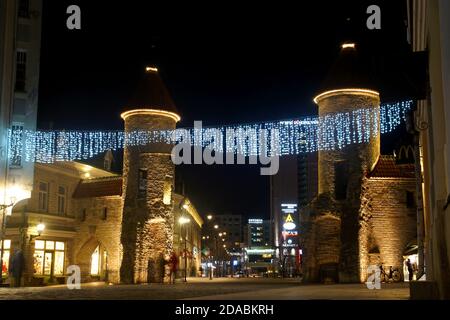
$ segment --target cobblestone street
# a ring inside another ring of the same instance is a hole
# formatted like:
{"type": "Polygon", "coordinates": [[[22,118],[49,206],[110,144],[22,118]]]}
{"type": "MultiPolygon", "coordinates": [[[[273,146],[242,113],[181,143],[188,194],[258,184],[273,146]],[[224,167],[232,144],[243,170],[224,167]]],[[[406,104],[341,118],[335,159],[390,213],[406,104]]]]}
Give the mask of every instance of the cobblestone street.
{"type": "Polygon", "coordinates": [[[297,280],[287,279],[270,279],[257,278],[253,279],[215,279],[211,281],[207,279],[188,279],[188,283],[178,283],[174,285],[162,285],[158,284],[142,285],[126,285],[108,286],[102,283],[87,284],[82,286],[82,290],[69,290],[64,286],[13,289],[7,288],[0,288],[0,300],[133,300],[164,300],[187,299],[212,300],[305,300],[313,299],[326,300],[332,299],[357,300],[387,299],[392,300],[404,300],[409,299],[409,288],[407,284],[386,285],[380,290],[369,290],[363,285],[356,284],[346,285],[300,285],[297,280]]]}

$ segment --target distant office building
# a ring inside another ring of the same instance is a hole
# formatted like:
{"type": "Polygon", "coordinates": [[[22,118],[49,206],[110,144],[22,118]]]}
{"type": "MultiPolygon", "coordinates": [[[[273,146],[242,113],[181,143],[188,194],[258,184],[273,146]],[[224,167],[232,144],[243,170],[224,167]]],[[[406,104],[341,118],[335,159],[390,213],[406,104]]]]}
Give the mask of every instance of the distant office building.
{"type": "Polygon", "coordinates": [[[293,203],[297,204],[298,200],[298,165],[296,156],[288,156],[280,158],[279,171],[277,175],[271,176],[270,190],[271,194],[271,219],[273,223],[273,238],[275,248],[280,248],[281,244],[282,231],[281,210],[281,205],[286,203],[293,204],[293,203]]]}
{"type": "Polygon", "coordinates": [[[240,248],[240,244],[241,244],[243,240],[242,231],[242,216],[234,214],[227,214],[223,215],[218,215],[214,217],[214,222],[219,226],[219,230],[226,233],[225,240],[227,248],[231,249],[236,248],[240,248]]]}
{"type": "Polygon", "coordinates": [[[265,274],[273,272],[273,264],[275,256],[274,253],[272,235],[272,225],[270,220],[256,219],[249,219],[246,228],[247,232],[246,241],[247,248],[245,250],[245,254],[244,258],[246,262],[245,269],[248,274],[265,274]]]}
{"type": "Polygon", "coordinates": [[[298,187],[298,206],[300,210],[310,203],[317,195],[318,187],[318,153],[306,153],[300,155],[297,157],[298,165],[297,169],[298,187]]]}
{"type": "Polygon", "coordinates": [[[271,234],[271,224],[270,220],[254,219],[249,219],[247,227],[247,245],[249,248],[262,247],[272,247],[271,234]]]}
{"type": "Polygon", "coordinates": [[[280,168],[278,174],[271,177],[271,218],[273,225],[273,244],[275,248],[277,264],[283,269],[285,273],[293,274],[295,269],[299,268],[301,249],[299,246],[301,234],[299,234],[300,214],[302,208],[312,201],[317,194],[317,154],[313,153],[309,153],[296,156],[289,156],[280,158],[280,168]]]}

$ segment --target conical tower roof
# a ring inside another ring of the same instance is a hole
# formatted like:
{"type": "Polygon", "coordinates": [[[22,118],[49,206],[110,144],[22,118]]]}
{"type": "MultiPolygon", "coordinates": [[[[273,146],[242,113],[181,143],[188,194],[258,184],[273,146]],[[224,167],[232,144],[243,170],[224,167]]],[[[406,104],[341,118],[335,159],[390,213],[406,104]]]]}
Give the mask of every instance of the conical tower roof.
{"type": "Polygon", "coordinates": [[[129,101],[126,107],[126,111],[138,109],[150,109],[170,112],[172,113],[179,114],[179,113],[171,97],[169,92],[160,76],[157,68],[149,65],[146,69],[145,74],[138,84],[136,90],[129,101]]]}
{"type": "Polygon", "coordinates": [[[322,84],[318,93],[320,95],[326,92],[337,90],[352,89],[359,89],[375,91],[377,90],[373,80],[370,75],[370,70],[369,65],[361,56],[355,43],[346,43],[342,45],[340,53],[322,84]]]}

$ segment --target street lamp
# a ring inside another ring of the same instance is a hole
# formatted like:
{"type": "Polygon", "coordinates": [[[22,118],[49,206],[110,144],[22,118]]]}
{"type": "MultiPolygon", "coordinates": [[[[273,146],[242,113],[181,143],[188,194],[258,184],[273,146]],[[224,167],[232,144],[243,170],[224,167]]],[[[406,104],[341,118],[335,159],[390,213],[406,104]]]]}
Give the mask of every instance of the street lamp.
{"type": "Polygon", "coordinates": [[[212,215],[208,215],[207,218],[208,220],[212,220],[213,218],[213,216],[212,215]]]}
{"type": "Polygon", "coordinates": [[[36,227],[37,233],[39,234],[35,235],[30,235],[30,241],[34,240],[33,239],[41,236],[46,227],[41,221],[36,227]]]}
{"type": "Polygon", "coordinates": [[[42,233],[45,229],[45,224],[41,223],[37,225],[37,231],[39,236],[41,236],[42,233]]]}
{"type": "MultiPolygon", "coordinates": [[[[184,282],[187,282],[187,227],[185,227],[184,246],[184,269],[184,282]]],[[[186,217],[180,217],[179,222],[180,226],[182,227],[187,224],[190,223],[190,219],[186,217]]]]}

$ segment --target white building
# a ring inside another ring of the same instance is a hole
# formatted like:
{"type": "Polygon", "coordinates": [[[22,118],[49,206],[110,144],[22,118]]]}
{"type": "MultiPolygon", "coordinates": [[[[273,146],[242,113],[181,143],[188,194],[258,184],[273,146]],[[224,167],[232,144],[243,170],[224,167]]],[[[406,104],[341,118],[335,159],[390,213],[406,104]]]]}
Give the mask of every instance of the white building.
{"type": "Polygon", "coordinates": [[[24,158],[24,148],[20,142],[18,150],[10,150],[8,143],[8,133],[11,129],[16,139],[22,140],[24,130],[36,130],[38,102],[39,76],[41,33],[42,0],[1,0],[0,5],[0,204],[10,204],[30,197],[33,186],[33,179],[34,163],[25,163],[24,158]]]}

